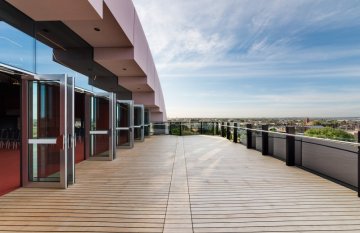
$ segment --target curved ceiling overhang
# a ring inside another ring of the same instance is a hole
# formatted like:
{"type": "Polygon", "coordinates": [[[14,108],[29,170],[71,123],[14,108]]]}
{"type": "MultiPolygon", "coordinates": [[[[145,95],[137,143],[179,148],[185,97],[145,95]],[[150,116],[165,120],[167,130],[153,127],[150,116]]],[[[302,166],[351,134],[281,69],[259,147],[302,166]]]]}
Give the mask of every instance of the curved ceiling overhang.
{"type": "Polygon", "coordinates": [[[94,61],[102,66],[114,74],[118,77],[118,84],[133,92],[138,96],[142,93],[146,96],[153,91],[154,98],[150,98],[145,105],[150,107],[156,105],[165,116],[165,107],[160,83],[149,47],[137,13],[131,0],[30,0],[6,0],[11,4],[24,13],[36,21],[61,21],[68,27],[94,48],[94,61]]]}
{"type": "Polygon", "coordinates": [[[37,0],[6,0],[11,4],[36,21],[52,21],[75,20],[98,20],[102,18],[103,8],[102,0],[37,0]]]}

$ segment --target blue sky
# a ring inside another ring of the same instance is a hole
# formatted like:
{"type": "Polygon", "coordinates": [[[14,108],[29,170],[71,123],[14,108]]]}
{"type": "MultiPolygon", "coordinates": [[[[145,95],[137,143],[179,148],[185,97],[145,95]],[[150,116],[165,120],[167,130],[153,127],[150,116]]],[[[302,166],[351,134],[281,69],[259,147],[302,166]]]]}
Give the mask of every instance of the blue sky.
{"type": "Polygon", "coordinates": [[[154,1],[142,0],[133,0],[136,7],[156,63],[164,94],[168,116],[173,117],[285,117],[290,116],[309,117],[360,116],[360,0],[226,0],[222,1],[214,0],[158,0],[154,1]]]}

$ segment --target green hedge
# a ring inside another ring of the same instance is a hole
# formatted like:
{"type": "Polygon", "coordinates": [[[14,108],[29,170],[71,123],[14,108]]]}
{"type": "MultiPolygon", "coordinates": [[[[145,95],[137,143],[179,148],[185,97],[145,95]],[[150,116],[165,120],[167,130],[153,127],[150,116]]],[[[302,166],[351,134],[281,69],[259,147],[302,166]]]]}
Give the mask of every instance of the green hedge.
{"type": "Polygon", "coordinates": [[[310,129],[305,132],[306,137],[307,136],[323,138],[340,140],[345,141],[355,141],[355,136],[345,131],[340,129],[336,129],[329,127],[326,127],[322,128],[310,129]]]}

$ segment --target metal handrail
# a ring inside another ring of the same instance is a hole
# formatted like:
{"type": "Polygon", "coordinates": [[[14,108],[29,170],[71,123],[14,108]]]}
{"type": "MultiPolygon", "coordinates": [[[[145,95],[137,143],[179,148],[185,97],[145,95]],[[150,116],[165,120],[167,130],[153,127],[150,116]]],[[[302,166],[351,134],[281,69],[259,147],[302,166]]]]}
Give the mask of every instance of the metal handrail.
{"type": "MultiPolygon", "coordinates": [[[[276,132],[268,130],[257,129],[251,128],[242,127],[238,126],[238,127],[226,125],[221,124],[220,127],[228,127],[234,129],[234,128],[242,130],[248,130],[256,132],[260,132],[269,133],[277,135],[288,136],[304,139],[311,139],[324,142],[336,143],[337,144],[347,145],[355,147],[360,147],[360,143],[356,142],[352,142],[336,140],[332,139],[322,138],[308,136],[296,134],[291,134],[284,132],[276,132]]],[[[188,122],[166,122],[162,123],[155,123],[151,125],[168,125],[172,123],[181,123],[188,124],[188,122]]],[[[201,122],[197,122],[195,123],[199,123],[201,122]]],[[[218,122],[214,122],[215,124],[218,122]]],[[[208,123],[210,122],[205,122],[208,123]]]]}
{"type": "MultiPolygon", "coordinates": [[[[330,142],[339,144],[348,145],[356,147],[360,147],[360,143],[356,142],[341,141],[339,140],[330,139],[314,137],[307,136],[303,135],[295,134],[291,134],[283,132],[277,132],[266,130],[257,129],[242,127],[236,127],[237,129],[254,131],[257,132],[262,132],[280,135],[285,136],[289,136],[306,139],[314,139],[319,141],[330,142]]],[[[234,126],[222,125],[220,125],[224,127],[235,128],[234,126]]]]}
{"type": "MultiPolygon", "coordinates": [[[[261,132],[275,134],[275,135],[290,136],[303,139],[311,139],[324,142],[336,143],[337,144],[347,145],[355,147],[360,147],[360,143],[356,142],[352,142],[336,140],[332,139],[321,138],[308,136],[296,134],[291,134],[284,132],[276,132],[268,130],[257,129],[251,128],[242,127],[238,126],[239,127],[225,125],[221,124],[220,127],[228,127],[234,129],[234,128],[242,130],[248,130],[256,132],[261,132]]],[[[151,125],[168,125],[172,123],[188,123],[186,122],[167,122],[163,123],[155,123],[151,125]]]]}

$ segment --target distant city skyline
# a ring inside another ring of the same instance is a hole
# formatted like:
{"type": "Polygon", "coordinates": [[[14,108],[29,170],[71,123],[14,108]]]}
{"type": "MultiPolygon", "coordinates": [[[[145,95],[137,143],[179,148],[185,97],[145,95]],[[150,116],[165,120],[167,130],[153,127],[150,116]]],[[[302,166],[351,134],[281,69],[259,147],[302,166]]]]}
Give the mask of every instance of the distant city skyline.
{"type": "Polygon", "coordinates": [[[360,116],[360,93],[358,89],[360,82],[360,1],[356,0],[300,0],[296,1],[276,0],[232,0],[218,1],[214,0],[180,1],[156,0],[158,1],[134,0],[134,2],[152,50],[163,88],[168,116],[172,118],[181,117],[228,117],[232,118],[263,117],[354,117],[360,116]]]}

